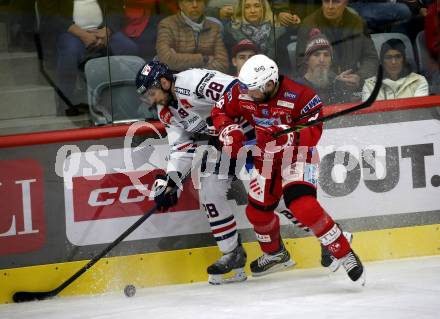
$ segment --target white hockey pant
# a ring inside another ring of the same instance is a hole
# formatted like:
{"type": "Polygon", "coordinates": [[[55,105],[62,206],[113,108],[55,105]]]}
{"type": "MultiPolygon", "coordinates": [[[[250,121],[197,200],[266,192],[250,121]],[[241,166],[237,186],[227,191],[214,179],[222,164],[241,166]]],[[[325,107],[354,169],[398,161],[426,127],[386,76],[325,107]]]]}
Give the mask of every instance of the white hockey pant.
{"type": "Polygon", "coordinates": [[[230,203],[227,199],[227,194],[232,182],[232,178],[224,179],[219,179],[218,175],[212,174],[210,176],[201,178],[201,200],[206,212],[214,239],[215,239],[220,250],[224,253],[230,252],[237,247],[238,240],[237,225],[234,215],[234,211],[230,203]]]}

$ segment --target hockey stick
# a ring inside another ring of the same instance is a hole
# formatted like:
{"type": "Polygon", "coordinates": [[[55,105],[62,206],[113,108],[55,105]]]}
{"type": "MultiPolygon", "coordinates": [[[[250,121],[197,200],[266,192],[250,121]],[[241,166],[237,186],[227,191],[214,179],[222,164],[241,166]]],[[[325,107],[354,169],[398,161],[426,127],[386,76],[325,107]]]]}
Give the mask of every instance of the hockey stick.
{"type": "MultiPolygon", "coordinates": [[[[101,259],[116,246],[128,236],[142,224],[146,220],[157,211],[157,206],[155,205],[143,215],[132,225],[126,230],[116,239],[106,247],[97,255],[90,260],[87,264],[80,269],[74,274],[53,290],[40,292],[31,292],[23,291],[15,292],[13,296],[13,301],[17,303],[24,302],[47,299],[53,297],[57,295],[68,286],[84,273],[101,259]]],[[[191,169],[183,177],[181,180],[182,184],[191,174],[191,169]]],[[[178,191],[178,187],[176,186],[170,192],[172,195],[178,191]]],[[[197,165],[192,167],[198,167],[197,165]]]]}
{"type": "MultiPolygon", "coordinates": [[[[353,112],[362,109],[366,108],[372,105],[375,101],[379,93],[380,89],[382,85],[383,75],[383,70],[382,65],[379,64],[377,76],[375,85],[371,94],[367,100],[360,104],[346,109],[312,121],[302,124],[296,125],[292,127],[276,133],[272,136],[276,138],[294,131],[298,131],[304,128],[310,127],[330,120],[353,112]]],[[[311,114],[307,114],[292,120],[295,122],[302,120],[311,116],[311,114]]]]}

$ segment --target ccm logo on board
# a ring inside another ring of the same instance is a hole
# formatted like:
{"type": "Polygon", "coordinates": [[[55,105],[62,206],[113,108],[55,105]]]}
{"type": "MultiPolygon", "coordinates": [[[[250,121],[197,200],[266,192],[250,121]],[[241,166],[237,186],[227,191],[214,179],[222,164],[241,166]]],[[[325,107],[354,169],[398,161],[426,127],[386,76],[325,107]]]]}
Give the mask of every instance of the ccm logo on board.
{"type": "Polygon", "coordinates": [[[21,160],[16,160],[0,161],[0,255],[8,255],[29,252],[40,249],[44,243],[46,236],[46,230],[44,214],[44,206],[43,175],[41,166],[38,162],[30,159],[25,159],[21,160]]]}
{"type": "MultiPolygon", "coordinates": [[[[136,172],[105,174],[100,180],[91,180],[84,177],[73,177],[73,196],[74,218],[75,222],[95,220],[116,218],[141,215],[147,211],[154,205],[154,201],[150,200],[147,195],[151,189],[157,175],[165,173],[161,170],[157,169],[149,172],[138,178],[147,192],[139,192],[130,179],[130,174],[136,174],[136,172]]],[[[184,186],[184,190],[180,195],[178,204],[169,212],[175,212],[195,210],[200,209],[198,193],[193,187],[191,182],[187,181],[184,186]]]]}

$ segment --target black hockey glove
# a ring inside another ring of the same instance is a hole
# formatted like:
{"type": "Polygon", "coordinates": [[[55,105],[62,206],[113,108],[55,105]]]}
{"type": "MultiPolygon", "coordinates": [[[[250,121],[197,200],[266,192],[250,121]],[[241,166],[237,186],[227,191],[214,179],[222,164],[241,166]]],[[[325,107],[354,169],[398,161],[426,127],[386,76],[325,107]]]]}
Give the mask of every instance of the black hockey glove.
{"type": "Polygon", "coordinates": [[[157,175],[155,181],[153,185],[153,190],[155,195],[154,200],[156,204],[159,211],[166,211],[171,207],[177,204],[178,198],[178,189],[175,182],[173,178],[180,178],[180,174],[176,172],[171,172],[167,175],[157,175]]]}

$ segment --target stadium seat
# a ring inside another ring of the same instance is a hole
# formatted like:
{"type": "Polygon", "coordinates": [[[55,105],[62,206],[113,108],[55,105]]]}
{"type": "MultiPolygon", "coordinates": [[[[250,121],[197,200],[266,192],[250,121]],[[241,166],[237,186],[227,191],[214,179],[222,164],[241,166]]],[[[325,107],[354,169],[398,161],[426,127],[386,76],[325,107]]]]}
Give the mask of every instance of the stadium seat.
{"type": "Polygon", "coordinates": [[[427,50],[426,45],[425,39],[425,35],[424,31],[420,31],[422,32],[419,32],[416,38],[415,45],[415,49],[416,51],[419,70],[420,73],[425,75],[429,73],[431,61],[432,59],[427,50]]]}
{"type": "Polygon", "coordinates": [[[287,45],[287,49],[289,57],[289,60],[291,65],[291,69],[294,70],[296,69],[296,52],[297,42],[295,41],[296,42],[292,42],[287,45]]]}
{"type": "Polygon", "coordinates": [[[145,63],[142,58],[134,56],[111,56],[109,57],[102,57],[89,60],[85,66],[85,73],[87,85],[87,92],[91,118],[95,125],[103,125],[111,123],[131,122],[146,118],[141,110],[143,105],[136,91],[135,84],[135,78],[138,71],[145,63]]]}
{"type": "Polygon", "coordinates": [[[380,51],[383,43],[391,39],[398,39],[402,40],[406,47],[406,54],[407,62],[411,65],[413,72],[418,72],[418,68],[416,62],[413,47],[409,38],[405,34],[399,33],[376,33],[370,35],[374,43],[377,52],[380,56],[380,51]]]}

